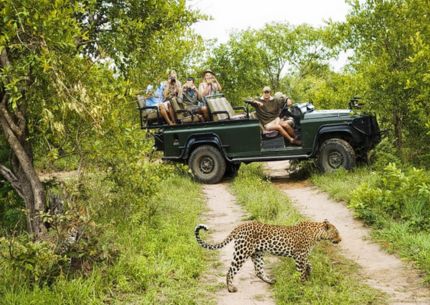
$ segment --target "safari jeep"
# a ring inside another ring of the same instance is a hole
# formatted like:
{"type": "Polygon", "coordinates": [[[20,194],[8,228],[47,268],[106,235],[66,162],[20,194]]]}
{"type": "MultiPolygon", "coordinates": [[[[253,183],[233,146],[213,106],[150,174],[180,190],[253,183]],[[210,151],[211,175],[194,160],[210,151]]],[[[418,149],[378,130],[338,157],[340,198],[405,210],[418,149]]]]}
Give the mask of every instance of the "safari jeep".
{"type": "Polygon", "coordinates": [[[211,121],[205,122],[199,122],[196,115],[184,109],[175,104],[174,108],[177,113],[178,120],[177,125],[172,126],[164,125],[156,108],[152,107],[146,107],[141,99],[139,105],[141,128],[155,131],[153,135],[155,140],[154,148],[164,153],[163,159],[188,164],[197,181],[208,184],[217,183],[222,180],[224,176],[234,176],[242,163],[281,160],[301,160],[316,158],[319,168],[324,171],[332,171],[342,167],[346,169],[352,169],[359,159],[367,160],[367,152],[380,142],[381,136],[377,121],[374,116],[365,114],[356,114],[351,109],[339,110],[314,110],[312,103],[296,104],[291,108],[282,110],[281,116],[292,116],[295,121],[295,130],[301,141],[302,146],[293,146],[281,136],[275,132],[268,133],[262,130],[259,122],[250,112],[251,106],[233,108],[223,96],[218,95],[205,98],[211,117],[211,121]],[[236,112],[241,109],[240,115],[236,112]]]}

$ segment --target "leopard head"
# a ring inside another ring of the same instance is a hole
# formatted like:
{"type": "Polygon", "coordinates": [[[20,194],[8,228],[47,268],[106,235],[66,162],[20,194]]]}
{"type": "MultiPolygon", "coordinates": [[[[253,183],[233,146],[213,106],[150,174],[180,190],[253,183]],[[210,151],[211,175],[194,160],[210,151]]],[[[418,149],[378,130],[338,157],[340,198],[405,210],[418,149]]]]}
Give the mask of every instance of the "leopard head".
{"type": "Polygon", "coordinates": [[[327,220],[324,220],[323,225],[322,227],[323,231],[321,235],[321,239],[328,240],[335,244],[338,244],[342,239],[336,227],[327,220]]]}

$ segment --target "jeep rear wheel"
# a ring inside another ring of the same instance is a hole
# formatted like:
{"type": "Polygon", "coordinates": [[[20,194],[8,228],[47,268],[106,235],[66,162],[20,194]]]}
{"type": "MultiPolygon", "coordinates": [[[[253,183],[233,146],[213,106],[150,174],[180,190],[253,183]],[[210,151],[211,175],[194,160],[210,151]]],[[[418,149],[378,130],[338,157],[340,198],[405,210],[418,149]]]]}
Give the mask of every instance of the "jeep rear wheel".
{"type": "Polygon", "coordinates": [[[216,148],[212,146],[208,145],[204,145],[198,147],[192,152],[188,162],[188,164],[193,174],[198,181],[206,184],[211,184],[218,183],[222,178],[226,170],[226,162],[220,151],[216,148]]]}
{"type": "Polygon", "coordinates": [[[319,151],[318,160],[318,165],[320,169],[324,172],[331,172],[340,168],[351,169],[355,166],[355,159],[356,161],[355,153],[351,145],[346,141],[342,139],[337,138],[333,138],[324,141],[320,147],[319,151]]]}

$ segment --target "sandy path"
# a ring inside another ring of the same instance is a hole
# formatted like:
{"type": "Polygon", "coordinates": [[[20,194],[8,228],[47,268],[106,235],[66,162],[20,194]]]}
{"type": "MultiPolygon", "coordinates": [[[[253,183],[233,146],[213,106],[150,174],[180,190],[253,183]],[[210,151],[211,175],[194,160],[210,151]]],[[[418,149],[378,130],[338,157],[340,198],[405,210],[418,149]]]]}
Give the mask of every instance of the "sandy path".
{"type": "MultiPolygon", "coordinates": [[[[234,280],[234,285],[238,288],[238,292],[234,293],[229,293],[226,288],[225,277],[231,262],[233,250],[233,243],[231,243],[219,251],[222,265],[216,272],[215,279],[218,283],[222,283],[221,288],[216,294],[217,304],[222,305],[250,305],[254,304],[259,305],[271,305],[275,304],[271,296],[270,286],[256,277],[251,259],[247,261],[236,276],[234,280]]],[[[236,204],[235,199],[229,192],[225,184],[219,184],[215,185],[204,185],[204,193],[207,199],[208,212],[204,216],[205,221],[209,228],[209,232],[208,241],[219,242],[225,238],[237,224],[241,222],[244,214],[243,210],[236,204]]],[[[266,267],[270,275],[270,270],[266,267]]]]}
{"type": "Polygon", "coordinates": [[[327,195],[316,188],[305,184],[295,184],[291,185],[286,179],[281,179],[282,175],[287,176],[287,173],[282,170],[287,167],[285,163],[279,162],[267,163],[266,170],[269,175],[273,174],[277,179],[276,183],[293,201],[294,206],[304,215],[313,219],[318,220],[327,219],[331,222],[336,225],[342,237],[342,242],[339,244],[345,256],[357,262],[361,267],[361,272],[369,285],[387,293],[390,298],[390,304],[430,304],[430,290],[422,286],[422,280],[417,272],[412,268],[393,255],[390,255],[385,252],[376,244],[368,240],[370,235],[370,230],[364,227],[362,223],[354,219],[350,210],[342,203],[336,202],[330,199],[327,195]]]}

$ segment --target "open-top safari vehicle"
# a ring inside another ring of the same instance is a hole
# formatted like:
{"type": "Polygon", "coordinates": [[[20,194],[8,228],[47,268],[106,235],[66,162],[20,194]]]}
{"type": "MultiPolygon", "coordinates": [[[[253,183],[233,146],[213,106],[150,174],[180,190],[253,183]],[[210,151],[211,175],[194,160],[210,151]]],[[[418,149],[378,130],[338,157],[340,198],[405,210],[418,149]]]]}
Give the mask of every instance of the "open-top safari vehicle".
{"type": "Polygon", "coordinates": [[[206,97],[205,102],[209,110],[211,120],[206,122],[200,122],[196,115],[182,108],[176,102],[173,108],[177,115],[178,120],[176,125],[170,126],[163,123],[157,109],[153,107],[145,107],[143,99],[139,100],[140,123],[142,128],[154,131],[153,135],[155,140],[154,148],[164,153],[163,159],[188,164],[197,180],[204,183],[217,183],[225,176],[234,176],[242,163],[281,160],[301,160],[316,158],[318,166],[324,171],[331,171],[342,167],[348,169],[354,168],[357,160],[362,159],[366,160],[368,152],[380,142],[381,134],[375,117],[367,114],[356,114],[351,109],[339,110],[315,110],[311,103],[297,104],[290,108],[282,111],[281,116],[293,116],[295,123],[295,130],[301,141],[302,146],[293,146],[276,132],[267,132],[263,130],[258,120],[249,111],[253,109],[249,105],[233,108],[223,95],[206,97]],[[236,113],[240,109],[240,114],[236,113]]]}

